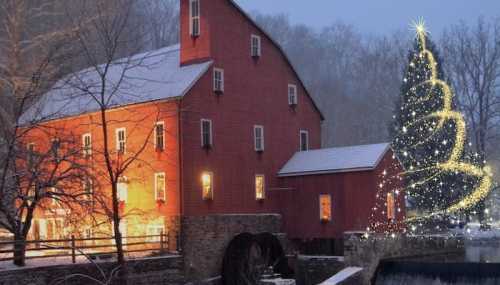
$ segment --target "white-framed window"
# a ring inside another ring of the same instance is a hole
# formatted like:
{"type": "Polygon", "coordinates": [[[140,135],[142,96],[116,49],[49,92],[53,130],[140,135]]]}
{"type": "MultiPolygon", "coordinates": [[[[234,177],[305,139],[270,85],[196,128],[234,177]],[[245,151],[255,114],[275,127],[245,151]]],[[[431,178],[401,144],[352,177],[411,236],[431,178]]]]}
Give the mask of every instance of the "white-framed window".
{"type": "Polygon", "coordinates": [[[387,219],[390,221],[395,221],[396,217],[396,209],[395,196],[393,192],[389,192],[388,194],[387,192],[387,202],[386,200],[387,206],[387,219]]]}
{"type": "Polygon", "coordinates": [[[85,178],[83,182],[83,191],[85,195],[85,199],[91,201],[93,198],[93,192],[94,194],[93,187],[93,181],[89,178],[85,178]]]}
{"type": "Polygon", "coordinates": [[[166,201],[166,177],[165,173],[161,172],[163,173],[155,173],[155,185],[154,183],[155,191],[155,197],[156,201],[166,201]]]}
{"type": "Polygon", "coordinates": [[[164,235],[164,239],[166,237],[165,226],[160,224],[152,224],[147,226],[147,236],[148,236],[146,240],[148,242],[160,242],[161,240],[160,235],[164,235]]]}
{"type": "Polygon", "coordinates": [[[289,84],[288,87],[288,102],[290,106],[294,106],[298,104],[297,91],[297,86],[293,84],[289,84]]]}
{"type": "Polygon", "coordinates": [[[120,128],[116,129],[116,149],[118,153],[124,154],[126,151],[126,129],[124,128],[120,128]]]}
{"type": "Polygon", "coordinates": [[[254,128],[254,145],[255,151],[259,152],[264,151],[264,127],[260,125],[255,125],[254,128]]]}
{"type": "Polygon", "coordinates": [[[224,92],[224,70],[220,68],[214,68],[213,73],[213,87],[215,92],[224,92]]]}
{"type": "Polygon", "coordinates": [[[189,10],[190,16],[190,34],[192,37],[196,37],[200,36],[200,0],[190,0],[189,2],[190,6],[189,10]]]}
{"type": "Polygon", "coordinates": [[[309,149],[309,135],[308,131],[304,130],[301,130],[300,133],[300,151],[308,151],[309,149]]]}
{"type": "Polygon", "coordinates": [[[90,133],[87,133],[82,135],[82,146],[83,156],[86,158],[91,156],[92,154],[92,137],[90,133]]]}
{"type": "Polygon", "coordinates": [[[251,37],[251,56],[254,57],[260,57],[261,55],[261,37],[257,35],[252,34],[251,37]]]}
{"type": "Polygon", "coordinates": [[[259,174],[255,176],[255,191],[256,199],[259,200],[264,200],[266,195],[265,194],[265,175],[259,174]]]}
{"type": "Polygon", "coordinates": [[[323,194],[319,196],[319,210],[320,220],[324,222],[328,222],[332,220],[332,200],[331,195],[327,194],[323,194]]]}
{"type": "Polygon", "coordinates": [[[117,188],[117,192],[118,200],[121,202],[127,203],[128,201],[128,182],[126,177],[121,177],[118,179],[117,188]]]}
{"type": "Polygon", "coordinates": [[[155,125],[155,131],[154,135],[155,139],[154,138],[155,145],[155,149],[159,151],[163,151],[165,148],[165,126],[164,122],[157,122],[155,125]]]}
{"type": "Polygon", "coordinates": [[[58,161],[60,158],[60,145],[61,147],[60,139],[58,138],[53,138],[51,142],[51,152],[54,160],[58,161]]]}
{"type": "Polygon", "coordinates": [[[34,167],[36,155],[36,147],[35,143],[28,143],[27,146],[27,163],[29,167],[34,167]]]}
{"type": "Polygon", "coordinates": [[[201,119],[201,146],[205,148],[209,148],[211,147],[213,143],[212,130],[212,121],[207,119],[201,119]]]}
{"type": "Polygon", "coordinates": [[[202,185],[202,196],[203,200],[213,200],[214,191],[213,186],[213,173],[211,172],[203,172],[202,175],[201,179],[202,185]]]}

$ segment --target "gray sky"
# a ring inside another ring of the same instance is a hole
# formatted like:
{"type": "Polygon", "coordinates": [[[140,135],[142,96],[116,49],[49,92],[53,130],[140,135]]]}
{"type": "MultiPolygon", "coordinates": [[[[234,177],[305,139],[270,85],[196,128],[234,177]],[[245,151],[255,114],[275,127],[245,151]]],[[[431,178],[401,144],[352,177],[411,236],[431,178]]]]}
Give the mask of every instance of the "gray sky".
{"type": "Polygon", "coordinates": [[[500,16],[500,0],[408,0],[236,0],[247,12],[256,11],[266,14],[283,13],[289,15],[291,22],[297,24],[306,24],[318,29],[338,20],[351,24],[364,33],[382,34],[399,29],[408,29],[412,20],[423,17],[429,30],[434,34],[440,34],[443,29],[451,24],[456,23],[462,19],[468,22],[475,22],[478,17],[482,15],[488,18],[500,16]]]}

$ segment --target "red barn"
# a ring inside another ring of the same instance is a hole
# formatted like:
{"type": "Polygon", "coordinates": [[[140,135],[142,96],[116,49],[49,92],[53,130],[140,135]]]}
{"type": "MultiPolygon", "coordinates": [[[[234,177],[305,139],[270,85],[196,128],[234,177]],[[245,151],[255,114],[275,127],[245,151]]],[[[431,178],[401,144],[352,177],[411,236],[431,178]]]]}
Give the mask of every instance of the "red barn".
{"type": "MultiPolygon", "coordinates": [[[[150,233],[162,230],[177,234],[179,230],[178,217],[217,214],[231,214],[280,213],[284,216],[285,229],[294,238],[337,238],[343,230],[367,228],[367,218],[375,200],[377,177],[393,161],[388,145],[380,145],[308,151],[321,148],[321,124],[323,116],[281,47],[239,7],[231,0],[180,0],[180,45],[174,46],[135,56],[142,63],[128,70],[122,96],[117,98],[109,116],[112,121],[108,135],[116,140],[116,152],[121,152],[125,159],[141,146],[148,133],[153,133],[139,159],[150,163],[134,163],[127,171],[120,188],[125,210],[147,212],[146,217],[126,216],[123,227],[124,235],[150,233]],[[320,216],[319,203],[320,199],[326,208],[320,216]],[[329,220],[325,218],[330,210],[329,220]]],[[[82,148],[100,150],[103,138],[98,109],[92,99],[79,94],[79,90],[71,87],[79,84],[82,78],[92,79],[96,72],[85,70],[77,76],[69,76],[62,83],[75,82],[68,88],[62,87],[48,93],[44,98],[45,106],[42,113],[48,119],[46,125],[76,138],[82,143],[82,148]]],[[[119,64],[112,67],[108,85],[113,85],[124,71],[119,64]]],[[[39,143],[41,148],[49,146],[51,140],[60,134],[54,132],[43,144],[39,138],[27,143],[39,143]]],[[[48,218],[40,212],[37,218],[39,231],[48,232],[41,229],[48,218]]],[[[99,162],[97,150],[87,157],[99,162]]],[[[397,218],[404,214],[404,209],[396,214],[397,218]]]]}

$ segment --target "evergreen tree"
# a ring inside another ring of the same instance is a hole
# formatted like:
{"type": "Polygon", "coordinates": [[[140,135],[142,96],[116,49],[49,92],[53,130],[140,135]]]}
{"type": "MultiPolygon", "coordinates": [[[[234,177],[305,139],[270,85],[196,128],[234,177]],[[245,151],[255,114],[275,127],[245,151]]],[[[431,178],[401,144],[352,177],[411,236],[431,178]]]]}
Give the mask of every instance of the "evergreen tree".
{"type": "Polygon", "coordinates": [[[484,200],[484,194],[489,191],[488,187],[489,178],[483,175],[483,163],[480,159],[481,155],[472,153],[470,145],[466,142],[465,122],[460,114],[456,110],[452,91],[444,80],[445,76],[441,66],[441,61],[433,43],[427,36],[422,25],[417,27],[417,35],[413,48],[409,54],[409,61],[401,89],[401,95],[398,101],[393,128],[394,139],[392,144],[396,155],[401,162],[405,170],[404,177],[404,183],[408,200],[411,206],[421,214],[451,213],[450,209],[469,210],[477,205],[477,199],[484,200]],[[483,190],[480,196],[477,190],[480,185],[483,190]],[[472,175],[470,169],[479,170],[472,175]],[[460,169],[465,165],[471,165],[466,169],[460,169]]]}

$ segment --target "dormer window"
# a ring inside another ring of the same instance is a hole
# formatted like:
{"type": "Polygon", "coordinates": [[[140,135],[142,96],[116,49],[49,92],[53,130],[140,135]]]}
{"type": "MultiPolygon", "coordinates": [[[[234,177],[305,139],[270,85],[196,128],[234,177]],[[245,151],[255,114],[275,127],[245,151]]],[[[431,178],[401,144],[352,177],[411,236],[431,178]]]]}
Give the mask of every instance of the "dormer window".
{"type": "Polygon", "coordinates": [[[214,92],[219,93],[223,93],[224,91],[224,70],[219,68],[214,68],[213,78],[214,92]]]}
{"type": "Polygon", "coordinates": [[[297,95],[297,86],[292,84],[289,84],[288,87],[288,102],[290,106],[296,106],[298,102],[297,95]]]}
{"type": "Polygon", "coordinates": [[[251,38],[251,56],[255,58],[260,57],[261,55],[261,37],[256,35],[252,35],[251,38]]]}
{"type": "Polygon", "coordinates": [[[196,37],[200,36],[200,0],[190,0],[190,33],[192,37],[196,37]]]}

